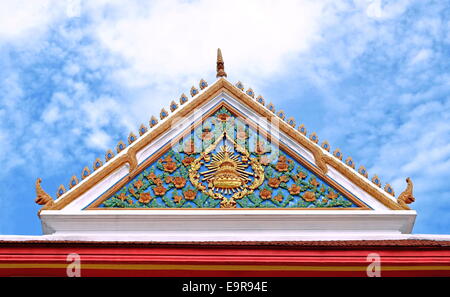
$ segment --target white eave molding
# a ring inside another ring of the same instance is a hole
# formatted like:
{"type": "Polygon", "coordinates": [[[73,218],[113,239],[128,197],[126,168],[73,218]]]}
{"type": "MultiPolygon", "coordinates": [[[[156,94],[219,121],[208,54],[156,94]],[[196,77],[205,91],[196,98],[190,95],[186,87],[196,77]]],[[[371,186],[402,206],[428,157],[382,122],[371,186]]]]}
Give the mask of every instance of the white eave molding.
{"type": "Polygon", "coordinates": [[[44,234],[52,234],[60,236],[74,236],[99,234],[110,236],[144,236],[155,241],[236,241],[255,240],[259,241],[272,240],[300,240],[305,237],[333,236],[338,237],[345,234],[351,236],[381,235],[388,236],[411,233],[416,215],[415,211],[399,210],[376,211],[356,210],[293,210],[285,209],[263,210],[195,210],[161,209],[143,210],[135,209],[131,210],[100,210],[80,211],[60,213],[56,211],[47,210],[41,212],[41,216],[44,234]]]}

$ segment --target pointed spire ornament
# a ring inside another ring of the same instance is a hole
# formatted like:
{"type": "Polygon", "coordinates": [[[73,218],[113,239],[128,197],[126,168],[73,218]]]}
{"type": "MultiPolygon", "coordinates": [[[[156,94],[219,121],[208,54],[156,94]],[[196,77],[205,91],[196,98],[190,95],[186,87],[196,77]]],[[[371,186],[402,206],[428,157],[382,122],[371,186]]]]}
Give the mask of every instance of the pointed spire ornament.
{"type": "Polygon", "coordinates": [[[139,132],[140,136],[141,136],[146,133],[148,129],[146,128],[144,124],[141,124],[140,129],[139,127],[139,132]]]}
{"type": "Polygon", "coordinates": [[[367,178],[368,177],[368,173],[365,167],[366,166],[361,165],[358,170],[358,172],[362,175],[367,178]]]}
{"type": "Polygon", "coordinates": [[[216,76],[217,78],[222,77],[227,77],[227,75],[225,71],[224,70],[224,62],[222,56],[222,54],[220,48],[218,48],[217,53],[217,72],[216,76]]]}
{"type": "Polygon", "coordinates": [[[78,183],[79,182],[77,177],[74,174],[71,179],[69,184],[69,188],[71,188],[75,187],[78,183]]]}
{"type": "Polygon", "coordinates": [[[97,159],[94,161],[93,167],[94,171],[101,167],[103,164],[103,163],[99,158],[95,158],[97,159]]]}
{"type": "Polygon", "coordinates": [[[107,162],[113,158],[114,156],[114,154],[112,150],[110,148],[105,154],[105,161],[107,162]]]}
{"type": "Polygon", "coordinates": [[[119,140],[117,147],[116,145],[116,149],[117,153],[119,153],[126,148],[126,147],[125,143],[121,140],[120,142],[119,140]]]}
{"type": "Polygon", "coordinates": [[[85,167],[84,168],[82,172],[81,178],[84,179],[90,175],[90,170],[87,166],[85,167]]]}
{"type": "Polygon", "coordinates": [[[131,131],[128,137],[128,143],[130,144],[134,142],[137,138],[135,134],[132,132],[131,131]]]}
{"type": "Polygon", "coordinates": [[[64,188],[64,184],[63,186],[62,184],[58,187],[56,195],[57,197],[58,198],[63,195],[66,191],[65,186],[64,188]]]}
{"type": "Polygon", "coordinates": [[[322,142],[321,147],[325,150],[329,152],[330,150],[330,143],[329,145],[328,141],[324,140],[326,141],[322,142]]]}
{"type": "Polygon", "coordinates": [[[178,105],[173,99],[170,105],[170,109],[172,113],[173,112],[178,108],[178,105]]]}

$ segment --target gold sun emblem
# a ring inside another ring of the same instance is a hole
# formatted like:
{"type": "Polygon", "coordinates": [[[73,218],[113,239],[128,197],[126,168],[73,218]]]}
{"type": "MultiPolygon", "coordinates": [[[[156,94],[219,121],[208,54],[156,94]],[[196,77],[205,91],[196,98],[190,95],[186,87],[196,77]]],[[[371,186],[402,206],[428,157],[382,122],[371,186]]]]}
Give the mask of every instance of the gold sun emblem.
{"type": "Polygon", "coordinates": [[[205,194],[214,199],[221,199],[221,208],[235,208],[236,204],[235,200],[241,199],[255,191],[264,181],[264,169],[256,158],[251,157],[249,152],[243,147],[238,144],[224,132],[221,136],[201,154],[201,156],[193,161],[189,170],[189,177],[192,185],[205,194]],[[233,145],[229,146],[225,145],[220,148],[219,152],[213,153],[218,144],[224,140],[228,141],[233,145]],[[203,164],[206,167],[207,171],[199,172],[199,171],[203,164]],[[231,197],[227,197],[223,195],[231,195],[231,197]],[[250,168],[251,171],[245,170],[250,168]]]}
{"type": "Polygon", "coordinates": [[[233,154],[230,147],[226,146],[222,146],[217,154],[213,154],[211,163],[205,165],[209,170],[200,173],[204,176],[203,181],[206,181],[211,188],[216,191],[227,194],[235,193],[238,189],[242,190],[247,183],[252,180],[248,177],[254,173],[245,170],[248,166],[248,164],[243,162],[238,155],[233,154]]]}

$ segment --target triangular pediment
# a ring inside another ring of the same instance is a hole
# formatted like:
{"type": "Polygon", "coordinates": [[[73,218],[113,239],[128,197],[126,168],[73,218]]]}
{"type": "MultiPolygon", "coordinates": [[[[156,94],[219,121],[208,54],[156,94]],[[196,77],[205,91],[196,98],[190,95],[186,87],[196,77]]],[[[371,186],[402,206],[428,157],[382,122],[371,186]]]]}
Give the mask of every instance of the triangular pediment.
{"type": "Polygon", "coordinates": [[[298,154],[292,150],[283,142],[278,140],[257,123],[253,122],[229,104],[220,100],[217,105],[206,114],[202,116],[202,120],[194,123],[183,131],[180,135],[163,146],[142,163],[132,179],[124,178],[107,191],[93,203],[87,209],[122,208],[332,208],[345,208],[368,209],[367,205],[330,178],[322,174],[298,154]]]}
{"type": "MultiPolygon", "coordinates": [[[[221,183],[214,179],[209,181],[223,186],[211,189],[206,185],[207,190],[202,190],[189,175],[190,166],[183,164],[187,157],[196,160],[201,157],[202,150],[207,149],[201,135],[214,135],[209,141],[218,139],[223,131],[217,129],[212,121],[218,121],[217,116],[225,113],[229,115],[233,132],[226,135],[239,143],[239,133],[249,134],[243,144],[249,156],[249,160],[255,159],[264,170],[264,181],[257,187],[253,186],[252,192],[237,199],[232,199],[232,204],[238,208],[315,208],[326,209],[330,208],[379,209],[408,209],[397,203],[375,184],[353,169],[351,164],[345,164],[328,152],[326,147],[318,145],[314,138],[307,138],[300,128],[296,131],[294,119],[284,120],[284,112],[275,113],[272,106],[265,106],[263,97],[254,98],[253,90],[245,92],[222,78],[202,91],[194,90],[190,102],[185,95],[180,98],[180,105],[172,103],[170,116],[165,110],[161,112],[159,123],[153,116],[150,122],[151,130],[143,129],[142,135],[96,170],[73,188],[64,194],[48,209],[73,210],[105,208],[214,208],[222,206],[236,193],[246,190],[251,182],[233,188],[231,180],[221,183]],[[266,155],[271,157],[269,164],[261,164],[264,155],[255,154],[255,146],[258,138],[271,150],[266,155]],[[201,148],[190,157],[181,147],[191,138],[195,144],[202,143],[201,148]],[[288,165],[288,172],[277,170],[284,159],[288,165]],[[209,190],[215,191],[226,198],[220,199],[208,194],[209,190]],[[165,169],[171,162],[175,163],[176,170],[165,169]],[[183,188],[171,181],[171,178],[183,183],[183,188]],[[156,183],[149,175],[153,172],[156,177],[156,183]],[[196,192],[195,198],[190,200],[191,192],[196,192]],[[271,153],[276,150],[278,154],[271,153]]],[[[242,163],[242,155],[237,154],[236,143],[229,143],[230,151],[242,163]]],[[[249,169],[242,169],[254,174],[252,167],[246,162],[242,165],[249,169]]],[[[210,157],[217,156],[217,152],[211,151],[210,157]]],[[[246,178],[253,179],[253,175],[249,174],[246,178]]]]}

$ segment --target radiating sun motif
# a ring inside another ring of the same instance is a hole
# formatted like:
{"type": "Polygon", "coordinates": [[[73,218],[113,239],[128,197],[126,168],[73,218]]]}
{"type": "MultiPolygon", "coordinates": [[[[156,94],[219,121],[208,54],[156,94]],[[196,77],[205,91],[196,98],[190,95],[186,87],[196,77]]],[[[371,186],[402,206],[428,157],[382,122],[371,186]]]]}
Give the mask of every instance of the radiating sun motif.
{"type": "Polygon", "coordinates": [[[214,143],[204,150],[200,156],[191,163],[189,171],[189,178],[192,185],[204,194],[212,198],[221,200],[220,208],[236,208],[236,200],[241,199],[253,193],[264,181],[265,176],[263,166],[259,163],[257,158],[252,157],[245,147],[238,144],[224,131],[221,137],[218,137],[214,143]],[[221,141],[224,144],[217,153],[213,152],[221,141]],[[202,166],[206,166],[207,170],[203,172],[199,171],[202,166]],[[232,145],[227,147],[226,141],[232,145]],[[251,168],[251,171],[246,171],[246,168],[251,168]],[[231,194],[231,197],[224,197],[229,194],[231,194]],[[202,175],[202,182],[199,180],[202,175]]]}
{"type": "Polygon", "coordinates": [[[244,170],[248,167],[248,163],[240,160],[238,155],[233,154],[232,149],[227,146],[222,146],[217,154],[213,154],[211,163],[205,165],[208,169],[207,171],[201,172],[204,181],[208,182],[208,187],[216,191],[227,194],[235,193],[237,190],[242,189],[244,185],[252,180],[248,177],[254,173],[244,170]]]}

